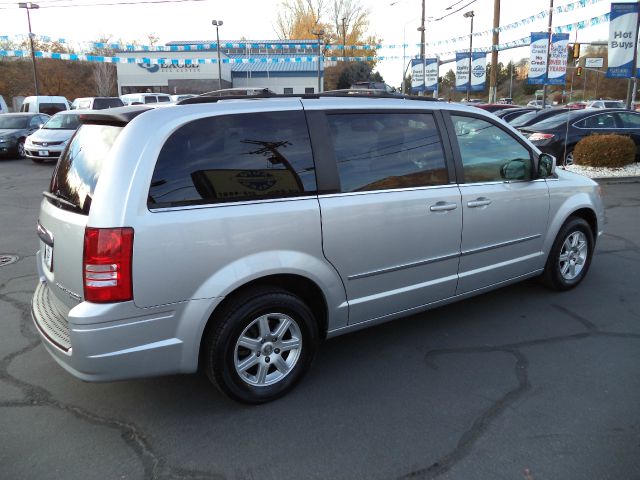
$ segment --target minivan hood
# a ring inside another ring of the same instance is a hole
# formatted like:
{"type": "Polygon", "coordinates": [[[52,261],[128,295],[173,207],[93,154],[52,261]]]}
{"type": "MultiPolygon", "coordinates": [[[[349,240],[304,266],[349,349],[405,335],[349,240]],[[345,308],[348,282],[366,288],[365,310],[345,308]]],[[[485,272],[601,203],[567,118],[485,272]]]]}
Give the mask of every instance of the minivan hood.
{"type": "Polygon", "coordinates": [[[75,130],[64,130],[44,129],[44,128],[38,130],[31,135],[30,138],[33,141],[49,142],[58,141],[65,141],[69,139],[75,132],[75,130]]]}

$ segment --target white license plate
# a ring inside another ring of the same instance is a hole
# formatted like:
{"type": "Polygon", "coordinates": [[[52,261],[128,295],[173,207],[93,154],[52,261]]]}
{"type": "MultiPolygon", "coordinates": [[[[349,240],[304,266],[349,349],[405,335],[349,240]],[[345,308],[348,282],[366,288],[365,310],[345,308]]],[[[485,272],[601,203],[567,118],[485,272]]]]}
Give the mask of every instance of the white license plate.
{"type": "Polygon", "coordinates": [[[47,244],[44,244],[44,258],[45,264],[48,270],[52,272],[52,263],[53,251],[53,247],[47,244]]]}
{"type": "Polygon", "coordinates": [[[49,151],[47,150],[40,150],[39,152],[39,156],[49,156],[49,151]]]}

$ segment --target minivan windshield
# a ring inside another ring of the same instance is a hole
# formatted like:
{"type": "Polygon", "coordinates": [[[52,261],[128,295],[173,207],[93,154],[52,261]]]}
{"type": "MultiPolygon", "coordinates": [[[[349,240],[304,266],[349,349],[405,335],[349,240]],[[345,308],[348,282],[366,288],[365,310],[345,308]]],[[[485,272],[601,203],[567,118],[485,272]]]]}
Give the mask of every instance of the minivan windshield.
{"type": "Polygon", "coordinates": [[[27,126],[31,117],[29,116],[16,116],[0,115],[0,129],[22,129],[27,128],[27,126]]]}
{"type": "MultiPolygon", "coordinates": [[[[71,142],[60,158],[50,184],[50,193],[62,200],[71,204],[80,212],[88,215],[92,197],[106,158],[110,150],[123,127],[104,125],[93,125],[89,124],[81,126],[73,137],[71,142]]],[[[67,208],[64,203],[60,203],[60,208],[67,208]]]]}
{"type": "Polygon", "coordinates": [[[71,114],[65,114],[61,115],[56,115],[49,119],[46,123],[42,128],[44,129],[61,130],[74,130],[78,128],[79,124],[79,115],[71,114]]]}

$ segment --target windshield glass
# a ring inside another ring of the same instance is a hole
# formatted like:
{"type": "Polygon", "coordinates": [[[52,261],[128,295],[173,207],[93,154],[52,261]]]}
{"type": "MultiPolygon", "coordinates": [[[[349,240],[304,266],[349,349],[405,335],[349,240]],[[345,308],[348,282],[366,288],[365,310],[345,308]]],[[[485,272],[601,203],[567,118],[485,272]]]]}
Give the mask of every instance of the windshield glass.
{"type": "Polygon", "coordinates": [[[521,115],[509,122],[512,126],[517,127],[523,125],[527,122],[531,120],[539,114],[541,112],[538,110],[534,110],[521,115]]]}
{"type": "Polygon", "coordinates": [[[100,125],[82,125],[74,135],[70,144],[61,156],[51,181],[50,192],[61,199],[71,202],[84,214],[88,214],[93,194],[105,160],[112,146],[123,127],[100,125]]]}
{"type": "Polygon", "coordinates": [[[43,127],[43,129],[64,130],[74,130],[78,128],[79,124],[79,115],[66,114],[64,115],[56,115],[50,119],[43,127]]]}
{"type": "Polygon", "coordinates": [[[31,117],[25,116],[10,116],[2,115],[0,118],[0,129],[22,129],[27,128],[28,123],[31,117]]]}

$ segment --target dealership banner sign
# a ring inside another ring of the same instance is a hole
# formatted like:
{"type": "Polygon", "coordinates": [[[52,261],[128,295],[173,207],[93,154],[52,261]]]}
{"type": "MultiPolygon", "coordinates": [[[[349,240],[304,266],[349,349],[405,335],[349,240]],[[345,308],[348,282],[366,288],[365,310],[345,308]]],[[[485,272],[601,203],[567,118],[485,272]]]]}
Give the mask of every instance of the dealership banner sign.
{"type": "Polygon", "coordinates": [[[637,47],[637,41],[638,3],[612,3],[611,6],[609,36],[608,47],[608,66],[606,76],[610,78],[628,78],[633,76],[633,69],[634,52],[637,47]]]}
{"type": "Polygon", "coordinates": [[[548,41],[549,37],[547,32],[531,32],[530,55],[530,65],[528,77],[528,84],[544,84],[546,80],[547,61],[548,51],[548,41]]]}
{"type": "Polygon", "coordinates": [[[416,93],[425,91],[425,84],[424,80],[425,72],[424,65],[422,59],[412,59],[411,62],[411,89],[412,93],[416,93]]]}
{"type": "Polygon", "coordinates": [[[437,89],[439,68],[439,58],[425,58],[425,91],[436,91],[437,89]]]}
{"type": "MultiPolygon", "coordinates": [[[[486,52],[473,52],[471,66],[471,86],[470,90],[475,92],[485,90],[486,84],[486,52]]],[[[469,82],[469,52],[456,52],[456,91],[464,92],[467,91],[469,82]]]]}
{"type": "Polygon", "coordinates": [[[569,33],[552,34],[551,56],[549,60],[548,79],[546,83],[549,85],[564,85],[566,82],[567,58],[567,48],[569,41],[569,33]]]}

